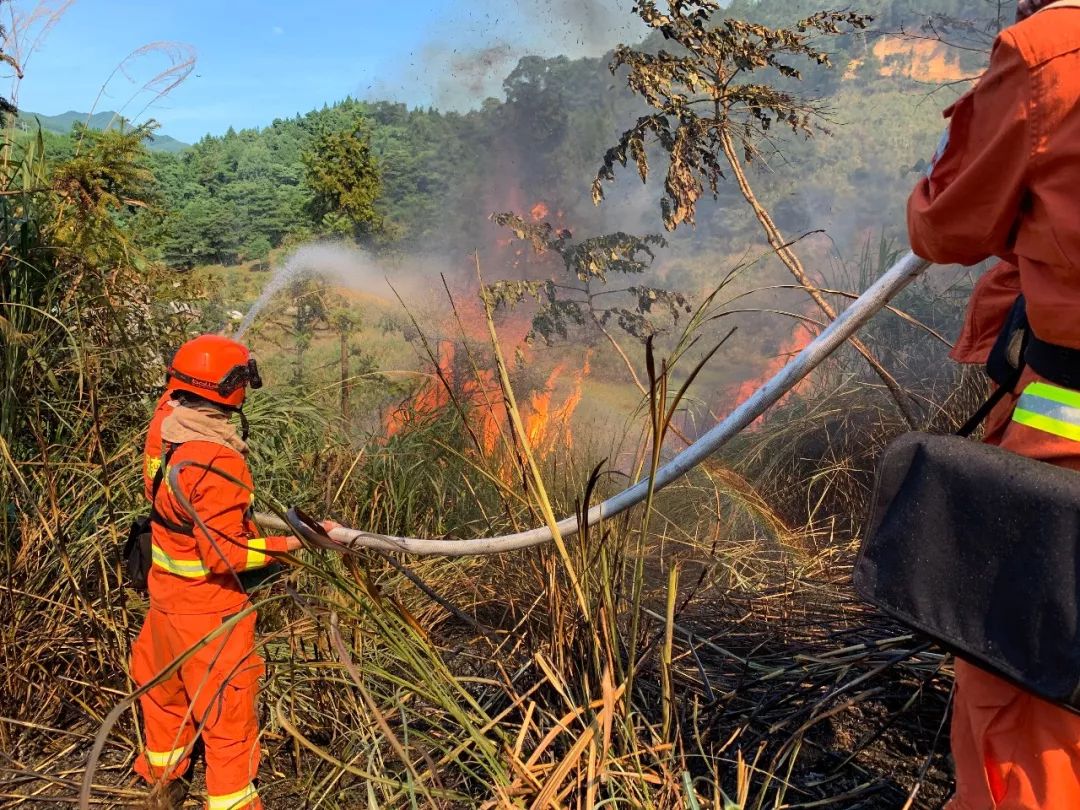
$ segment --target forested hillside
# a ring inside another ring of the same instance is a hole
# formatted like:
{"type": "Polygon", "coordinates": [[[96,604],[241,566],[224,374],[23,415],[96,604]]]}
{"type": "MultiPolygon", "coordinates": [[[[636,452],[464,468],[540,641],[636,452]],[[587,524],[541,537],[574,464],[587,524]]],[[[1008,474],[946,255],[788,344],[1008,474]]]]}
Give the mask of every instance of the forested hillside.
{"type": "MultiPolygon", "coordinates": [[[[387,227],[369,241],[376,249],[466,251],[481,244],[488,213],[508,208],[524,212],[540,201],[586,232],[614,226],[640,230],[658,227],[657,189],[638,191],[631,177],[619,186],[625,193],[597,212],[589,200],[589,184],[604,151],[640,111],[600,60],[532,59],[524,60],[506,80],[506,101],[489,101],[481,111],[464,114],[412,109],[396,103],[347,100],[293,119],[277,121],[261,131],[246,130],[205,138],[181,155],[153,155],[168,216],[164,224],[163,257],[174,267],[264,258],[269,249],[311,238],[322,230],[310,211],[311,192],[305,182],[304,158],[321,134],[365,124],[382,187],[376,206],[387,227]]],[[[946,102],[921,99],[907,80],[860,76],[843,82],[834,71],[830,100],[834,133],[806,144],[788,138],[760,173],[769,199],[788,230],[807,230],[830,227],[877,228],[896,218],[908,181],[902,173],[934,146],[941,125],[937,109],[946,102]]],[[[740,210],[737,188],[722,187],[718,204],[704,206],[695,240],[749,238],[753,225],[740,210]]]]}
{"type": "MultiPolygon", "coordinates": [[[[539,201],[582,233],[617,227],[641,231],[658,227],[657,188],[638,190],[632,177],[625,178],[616,197],[598,212],[588,201],[588,186],[604,151],[642,110],[619,76],[607,71],[609,57],[576,60],[528,57],[504,80],[504,96],[467,113],[409,108],[401,103],[348,99],[262,128],[209,135],[179,154],[154,152],[152,160],[159,192],[158,250],[168,265],[179,268],[265,259],[272,249],[348,228],[319,210],[305,164],[331,133],[356,132],[370,143],[371,194],[378,226],[361,228],[362,241],[379,251],[464,252],[490,240],[487,216],[498,209],[526,211],[539,201]]],[[[907,0],[870,0],[862,5],[876,17],[870,30],[830,40],[834,66],[801,65],[800,90],[827,103],[831,132],[806,143],[782,135],[757,171],[761,193],[787,232],[827,229],[847,249],[850,237],[870,229],[897,227],[908,179],[904,172],[932,149],[941,126],[938,113],[957,92],[909,78],[912,51],[876,47],[893,33],[918,30],[929,16],[907,0]]],[[[695,249],[721,241],[742,244],[755,241],[755,226],[743,211],[735,184],[723,185],[718,203],[703,205],[693,239],[695,249]]],[[[816,9],[814,3],[735,0],[728,13],[772,25],[785,24],[816,9]]],[[[939,2],[935,31],[960,30],[949,19],[978,20],[975,28],[991,29],[996,5],[977,0],[939,2]]],[[[981,57],[968,49],[949,53],[957,71],[976,70],[981,57]]],[[[68,150],[59,144],[49,152],[62,157],[68,150]]],[[[926,52],[934,43],[913,41],[926,52]]],[[[957,37],[973,37],[970,25],[957,37]]]]}

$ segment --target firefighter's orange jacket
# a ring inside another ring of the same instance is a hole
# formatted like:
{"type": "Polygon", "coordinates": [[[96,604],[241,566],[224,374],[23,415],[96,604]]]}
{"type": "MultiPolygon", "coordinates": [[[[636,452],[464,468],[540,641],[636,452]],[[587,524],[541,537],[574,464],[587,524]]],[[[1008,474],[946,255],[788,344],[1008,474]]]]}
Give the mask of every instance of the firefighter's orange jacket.
{"type": "MultiPolygon", "coordinates": [[[[287,537],[260,537],[251,517],[254,484],[244,455],[245,449],[237,438],[234,446],[207,440],[190,440],[175,445],[154,505],[163,517],[177,525],[194,524],[191,535],[172,530],[156,522],[152,524],[152,565],[149,578],[150,601],[153,608],[172,614],[230,614],[246,606],[247,596],[236,575],[269,564],[273,553],[286,551],[287,537]],[[191,466],[183,465],[176,476],[180,491],[187,499],[199,518],[197,523],[176,497],[168,473],[184,462],[192,462],[191,466]]],[[[162,453],[169,445],[169,422],[166,418],[157,432],[162,453]]],[[[144,473],[144,485],[151,487],[155,465],[149,462],[144,473]]],[[[165,411],[166,417],[176,417],[177,409],[165,411]]],[[[153,437],[148,435],[148,452],[153,437]]]]}
{"type": "MultiPolygon", "coordinates": [[[[964,330],[952,356],[962,362],[983,362],[1019,290],[1025,294],[1032,331],[1044,341],[1080,349],[1080,7],[1053,5],[1002,33],[994,46],[990,68],[974,89],[945,112],[950,119],[948,142],[928,177],[919,182],[908,203],[910,243],[916,253],[935,262],[973,264],[993,256],[1003,260],[983,277],[972,296],[964,330]]],[[[956,668],[957,688],[951,736],[958,788],[948,810],[1062,810],[1080,807],[1080,718],[960,660],[956,668]]],[[[1080,442],[1018,422],[1013,412],[1020,394],[1040,378],[1028,368],[1015,391],[996,408],[986,425],[987,440],[1019,454],[1080,470],[1080,442]]]]}
{"type": "Polygon", "coordinates": [[[1080,349],[1080,323],[1076,308],[1080,300],[1080,87],[1080,8],[1053,5],[1002,33],[994,46],[990,68],[976,86],[945,112],[950,119],[948,143],[929,176],[920,182],[909,201],[909,230],[912,249],[922,257],[941,263],[975,264],[993,255],[1018,266],[1033,331],[1044,341],[1080,349]]]}

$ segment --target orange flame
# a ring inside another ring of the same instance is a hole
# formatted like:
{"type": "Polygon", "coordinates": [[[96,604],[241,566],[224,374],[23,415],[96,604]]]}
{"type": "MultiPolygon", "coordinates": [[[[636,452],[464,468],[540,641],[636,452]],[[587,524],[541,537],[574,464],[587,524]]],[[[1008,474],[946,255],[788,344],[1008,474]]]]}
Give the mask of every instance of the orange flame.
{"type": "Polygon", "coordinates": [[[591,351],[586,356],[582,369],[574,376],[572,389],[561,405],[552,408],[551,404],[556,384],[562,373],[564,365],[558,366],[549,376],[542,390],[537,392],[533,392],[530,398],[530,413],[525,422],[526,435],[530,445],[539,456],[546,457],[554,451],[561,437],[566,448],[573,447],[573,436],[570,426],[570,422],[582,399],[584,379],[590,374],[591,351]]]}
{"type": "Polygon", "coordinates": [[[532,392],[530,399],[530,406],[531,412],[525,419],[525,433],[531,448],[539,448],[545,444],[551,423],[551,402],[554,392],[555,384],[562,371],[563,365],[555,368],[547,380],[542,390],[532,392]]]}
{"type": "Polygon", "coordinates": [[[424,382],[408,403],[401,404],[388,415],[385,425],[386,437],[392,437],[423,417],[437,412],[448,405],[450,401],[449,392],[443,380],[451,380],[456,346],[451,341],[441,341],[437,353],[437,370],[434,376],[424,382]]]}
{"type": "MultiPolygon", "coordinates": [[[[448,407],[460,406],[467,415],[469,430],[475,441],[475,451],[487,458],[495,458],[497,470],[509,472],[521,463],[509,434],[508,416],[498,381],[492,371],[478,370],[459,353],[455,358],[455,344],[444,340],[438,347],[434,372],[408,399],[387,415],[383,422],[387,439],[413,424],[425,422],[448,407]]],[[[572,442],[569,423],[581,400],[584,378],[590,373],[588,356],[580,373],[576,374],[566,399],[557,405],[557,392],[564,366],[553,370],[542,387],[520,398],[525,439],[541,459],[572,442]]],[[[489,338],[485,325],[488,315],[475,291],[454,296],[454,320],[445,324],[444,332],[460,326],[466,340],[485,342],[489,338]]],[[[550,256],[536,259],[531,249],[504,233],[491,237],[497,260],[502,266],[516,269],[521,277],[531,277],[546,269],[550,256]]],[[[492,314],[503,345],[511,345],[527,358],[530,354],[526,339],[532,327],[532,318],[528,304],[509,311],[502,309],[492,314]]],[[[535,203],[529,211],[532,221],[541,222],[550,216],[551,210],[543,201],[535,203]]],[[[501,201],[493,210],[523,210],[518,195],[512,192],[510,199],[501,201]]]]}
{"type": "MultiPolygon", "coordinates": [[[[739,386],[734,396],[734,402],[738,405],[743,403],[786,365],[792,357],[806,347],[816,337],[804,323],[798,323],[786,341],[779,347],[776,355],[772,358],[759,376],[745,381],[739,386]]],[[[785,399],[791,394],[804,389],[807,381],[803,380],[791,390],[785,399]]],[[[759,417],[753,424],[759,424],[763,417],[759,417]]]]}
{"type": "MultiPolygon", "coordinates": [[[[426,381],[411,398],[389,414],[385,424],[387,438],[440,412],[451,404],[450,391],[454,391],[454,399],[465,408],[470,422],[469,426],[484,457],[491,458],[497,455],[508,424],[508,417],[500,388],[493,373],[482,369],[478,375],[470,368],[468,379],[461,383],[454,379],[454,344],[443,340],[438,351],[438,372],[426,381]]],[[[570,447],[574,443],[569,423],[582,399],[584,381],[590,372],[589,356],[573,379],[573,387],[561,404],[553,405],[557,386],[563,373],[564,365],[557,366],[550,374],[541,389],[531,392],[522,411],[526,441],[539,459],[547,458],[561,446],[570,447]]],[[[498,467],[505,472],[510,472],[505,457],[498,467]]]]}
{"type": "Polygon", "coordinates": [[[564,443],[568,449],[573,447],[573,434],[569,427],[570,419],[576,411],[583,397],[583,386],[585,378],[589,375],[591,369],[590,365],[591,349],[585,359],[582,369],[574,377],[574,387],[571,393],[560,408],[556,410],[554,417],[556,422],[565,426],[565,438],[564,443]]]}

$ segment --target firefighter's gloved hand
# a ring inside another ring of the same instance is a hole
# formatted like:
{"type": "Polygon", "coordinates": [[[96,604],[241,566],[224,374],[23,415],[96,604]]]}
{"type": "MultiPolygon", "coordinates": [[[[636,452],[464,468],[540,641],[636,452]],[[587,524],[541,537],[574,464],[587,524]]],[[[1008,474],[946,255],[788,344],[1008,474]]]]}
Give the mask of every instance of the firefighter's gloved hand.
{"type": "Polygon", "coordinates": [[[329,531],[340,526],[332,520],[317,521],[306,514],[298,507],[291,507],[286,514],[286,519],[296,534],[302,536],[310,544],[317,548],[330,550],[341,551],[348,547],[329,537],[329,531]]]}
{"type": "Polygon", "coordinates": [[[286,540],[286,551],[291,552],[303,549],[304,545],[302,541],[299,537],[294,535],[295,536],[288,536],[286,540]]]}
{"type": "MultiPolygon", "coordinates": [[[[299,536],[288,536],[286,550],[291,552],[304,549],[306,544],[299,536]]],[[[333,541],[328,539],[320,539],[314,536],[309,536],[307,544],[314,545],[317,547],[333,547],[333,541]]]]}

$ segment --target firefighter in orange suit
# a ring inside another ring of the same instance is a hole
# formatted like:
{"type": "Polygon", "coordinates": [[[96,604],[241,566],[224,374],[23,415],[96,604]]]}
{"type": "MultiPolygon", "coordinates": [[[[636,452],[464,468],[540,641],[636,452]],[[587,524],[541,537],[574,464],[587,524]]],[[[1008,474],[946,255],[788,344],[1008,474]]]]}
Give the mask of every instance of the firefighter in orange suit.
{"type": "MultiPolygon", "coordinates": [[[[255,615],[237,574],[269,564],[272,553],[296,550],[300,541],[284,537],[258,537],[250,516],[252,482],[246,459],[246,445],[229,419],[243,404],[247,387],[262,384],[246,347],[221,336],[206,335],[185,343],[168,369],[168,389],[159,404],[149,433],[160,431],[160,449],[165,465],[158,477],[158,463],[149,459],[144,468],[146,490],[154,495],[152,517],[152,565],[149,576],[150,609],[132,652],[132,677],[141,686],[151,683],[179,659],[182,664],[141,696],[146,744],[134,767],[146,780],[176,783],[188,773],[192,743],[200,733],[205,746],[207,810],[248,810],[262,807],[255,784],[260,754],[256,705],[258,685],[264,663],[255,650],[255,615]],[[184,504],[172,489],[167,472],[184,462],[193,462],[178,469],[176,485],[184,504]]],[[[158,436],[148,435],[148,449],[153,450],[158,436]]]]}
{"type": "MultiPolygon", "coordinates": [[[[965,328],[953,356],[962,362],[983,362],[1019,291],[1024,294],[1032,337],[1067,351],[1080,349],[1080,2],[1026,0],[1020,4],[1017,24],[1003,31],[995,43],[989,69],[975,87],[946,111],[950,129],[930,171],[913,192],[907,209],[911,246],[922,257],[940,263],[974,264],[993,256],[1003,260],[979,281],[970,303],[965,328]]],[[[956,694],[951,734],[957,788],[948,810],[1070,810],[1080,807],[1080,716],[1046,702],[960,659],[956,665],[956,694]]],[[[1055,383],[1048,372],[1038,373],[1030,356],[1020,384],[998,406],[987,422],[987,440],[1019,454],[1080,470],[1080,390],[1055,383]]]]}

